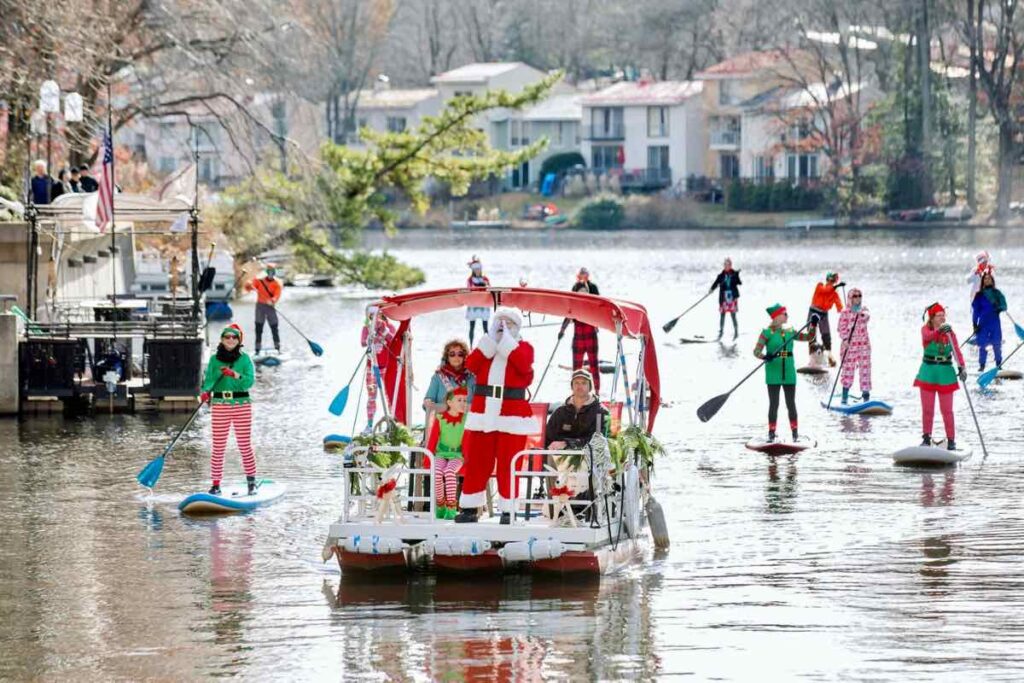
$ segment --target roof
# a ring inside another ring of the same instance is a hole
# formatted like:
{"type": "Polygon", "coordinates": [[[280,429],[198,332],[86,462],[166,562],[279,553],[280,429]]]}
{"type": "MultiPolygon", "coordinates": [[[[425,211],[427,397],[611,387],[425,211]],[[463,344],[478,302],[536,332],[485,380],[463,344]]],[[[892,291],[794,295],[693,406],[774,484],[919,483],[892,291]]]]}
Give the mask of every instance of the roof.
{"type": "Polygon", "coordinates": [[[599,296],[568,291],[531,288],[508,288],[492,287],[431,290],[386,297],[377,302],[380,313],[391,320],[406,321],[424,314],[467,307],[492,307],[498,305],[509,306],[523,311],[540,313],[560,318],[571,318],[605,330],[615,331],[620,324],[623,337],[643,339],[644,376],[650,390],[649,415],[647,429],[651,432],[660,404],[660,380],[655,345],[648,315],[644,307],[635,303],[599,296]]]}
{"type": "Polygon", "coordinates": [[[778,49],[774,50],[746,52],[720,62],[698,73],[694,77],[701,80],[709,80],[735,78],[753,75],[762,70],[788,64],[799,56],[797,50],[789,50],[778,49]]]}
{"type": "Polygon", "coordinates": [[[568,93],[559,95],[553,95],[528,109],[522,115],[522,119],[530,121],[582,120],[582,104],[583,96],[577,93],[568,93]]]}
{"type": "Polygon", "coordinates": [[[689,98],[702,92],[703,84],[696,81],[629,82],[623,81],[583,98],[583,106],[622,105],[667,105],[680,104],[689,98]]]}
{"type": "Polygon", "coordinates": [[[864,87],[862,83],[855,84],[849,88],[840,83],[827,84],[819,82],[801,86],[777,86],[741,103],[741,108],[748,110],[759,110],[770,109],[776,111],[801,108],[816,107],[831,101],[841,100],[860,92],[864,87]]]}
{"type": "Polygon", "coordinates": [[[358,93],[357,109],[405,109],[413,107],[432,98],[439,96],[439,92],[432,88],[422,88],[418,89],[397,89],[363,90],[358,93]]]}
{"type": "Polygon", "coordinates": [[[430,79],[432,83],[456,84],[463,83],[484,83],[490,79],[521,67],[534,68],[522,62],[489,62],[485,63],[471,63],[435,76],[430,79]]]}

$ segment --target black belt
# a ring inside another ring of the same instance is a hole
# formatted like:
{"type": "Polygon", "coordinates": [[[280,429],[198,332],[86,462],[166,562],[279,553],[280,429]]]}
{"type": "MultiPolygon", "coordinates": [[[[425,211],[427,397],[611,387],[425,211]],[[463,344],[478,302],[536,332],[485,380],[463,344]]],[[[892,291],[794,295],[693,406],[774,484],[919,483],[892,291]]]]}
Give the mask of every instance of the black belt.
{"type": "Polygon", "coordinates": [[[925,356],[923,359],[923,363],[931,365],[951,365],[951,357],[942,358],[944,357],[933,357],[925,356]]]}
{"type": "Polygon", "coordinates": [[[521,400],[526,398],[526,388],[505,388],[501,386],[485,385],[475,385],[474,392],[474,396],[483,396],[489,398],[521,400]]]}
{"type": "Polygon", "coordinates": [[[213,398],[221,399],[244,398],[249,398],[249,391],[238,391],[234,392],[228,391],[226,392],[215,392],[211,394],[213,398]]]}

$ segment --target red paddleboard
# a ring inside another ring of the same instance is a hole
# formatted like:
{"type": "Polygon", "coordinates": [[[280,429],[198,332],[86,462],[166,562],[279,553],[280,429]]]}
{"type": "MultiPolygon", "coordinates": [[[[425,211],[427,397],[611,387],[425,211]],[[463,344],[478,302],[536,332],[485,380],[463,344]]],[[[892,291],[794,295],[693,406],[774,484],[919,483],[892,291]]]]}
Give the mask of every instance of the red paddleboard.
{"type": "Polygon", "coordinates": [[[787,442],[779,441],[769,442],[765,439],[761,438],[755,438],[746,443],[746,448],[771,456],[788,455],[795,454],[817,445],[814,440],[803,437],[795,442],[787,442]]]}

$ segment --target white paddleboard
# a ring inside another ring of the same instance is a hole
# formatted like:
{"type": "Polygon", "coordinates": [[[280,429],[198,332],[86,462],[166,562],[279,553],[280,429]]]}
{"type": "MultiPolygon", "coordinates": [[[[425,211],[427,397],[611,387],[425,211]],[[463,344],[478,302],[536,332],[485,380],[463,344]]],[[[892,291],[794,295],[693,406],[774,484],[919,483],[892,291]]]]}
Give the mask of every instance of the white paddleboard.
{"type": "Polygon", "coordinates": [[[697,344],[712,343],[720,341],[718,338],[708,338],[701,335],[696,335],[692,336],[679,338],[679,342],[683,344],[697,344]]]}
{"type": "Polygon", "coordinates": [[[283,496],[286,490],[285,484],[267,480],[261,484],[254,495],[248,495],[246,484],[222,486],[222,494],[214,495],[204,492],[192,494],[181,501],[178,507],[182,513],[196,515],[225,514],[249,511],[261,506],[269,504],[283,496]]]}
{"type": "Polygon", "coordinates": [[[1024,373],[1018,370],[1000,369],[996,376],[996,377],[1000,379],[1013,380],[1017,380],[1024,379],[1024,373]]]}
{"type": "Polygon", "coordinates": [[[941,445],[925,446],[913,446],[899,450],[893,454],[894,465],[931,467],[951,465],[964,461],[971,456],[971,449],[959,448],[950,452],[943,442],[941,445]]]}

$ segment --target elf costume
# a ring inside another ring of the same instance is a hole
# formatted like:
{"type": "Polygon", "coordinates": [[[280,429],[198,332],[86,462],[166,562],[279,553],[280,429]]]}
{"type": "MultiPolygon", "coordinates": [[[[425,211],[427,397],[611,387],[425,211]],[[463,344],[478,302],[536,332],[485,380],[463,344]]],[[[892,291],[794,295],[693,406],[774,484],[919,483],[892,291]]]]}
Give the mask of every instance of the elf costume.
{"type": "Polygon", "coordinates": [[[388,347],[396,332],[396,328],[378,313],[379,309],[375,304],[369,304],[366,309],[366,316],[361,334],[361,345],[367,349],[366,365],[364,378],[367,395],[367,403],[366,407],[367,423],[364,433],[372,431],[377,404],[377,374],[383,379],[383,372],[389,362],[389,351],[388,347]]]}
{"type": "Polygon", "coordinates": [[[812,338],[809,332],[797,332],[785,325],[784,318],[787,314],[787,309],[778,303],[766,309],[772,320],[771,324],[762,330],[754,349],[755,357],[764,360],[765,374],[769,397],[768,425],[769,429],[768,440],[773,442],[776,438],[776,428],[779,405],[780,392],[784,393],[794,442],[799,438],[797,409],[795,402],[796,370],[793,355],[793,341],[807,341],[812,338]]]}
{"type": "Polygon", "coordinates": [[[996,365],[1000,366],[1002,362],[1002,336],[1000,314],[1007,310],[1006,300],[1002,292],[995,287],[995,282],[990,270],[982,276],[982,283],[980,291],[974,295],[972,303],[972,319],[975,337],[979,353],[979,371],[984,371],[987,360],[988,346],[992,347],[994,357],[996,365]]]}
{"type": "Polygon", "coordinates": [[[923,352],[923,358],[914,385],[920,389],[922,406],[923,446],[931,445],[931,436],[934,420],[934,403],[937,395],[944,423],[949,451],[955,449],[955,426],[953,410],[953,393],[959,389],[958,379],[966,378],[963,357],[953,339],[951,328],[945,324],[933,329],[933,318],[940,313],[945,313],[945,309],[938,302],[925,309],[926,324],[921,329],[923,352]],[[954,356],[959,366],[959,374],[952,364],[954,356]]]}
{"type": "Polygon", "coordinates": [[[232,324],[222,329],[221,338],[234,335],[238,340],[238,345],[229,352],[222,342],[208,363],[202,387],[201,401],[211,403],[213,438],[211,456],[211,494],[220,494],[224,455],[230,430],[234,426],[236,442],[241,454],[250,496],[255,493],[256,464],[251,442],[252,407],[249,391],[254,382],[254,367],[250,358],[242,349],[243,332],[237,324],[232,324]]]}
{"type": "Polygon", "coordinates": [[[818,329],[821,330],[823,348],[828,354],[830,365],[835,366],[836,362],[831,352],[831,332],[828,312],[834,306],[839,313],[843,310],[843,305],[836,290],[845,283],[839,282],[839,273],[828,272],[824,283],[819,282],[815,289],[808,315],[808,321],[810,325],[810,352],[813,353],[818,329]]]}
{"type": "Polygon", "coordinates": [[[837,330],[842,343],[841,356],[843,363],[841,375],[842,393],[841,404],[847,404],[850,390],[853,384],[855,374],[859,373],[863,401],[870,401],[871,381],[871,347],[868,329],[870,314],[867,308],[862,303],[862,293],[858,288],[852,288],[847,298],[847,308],[840,313],[837,330]]]}
{"type": "MultiPolygon", "coordinates": [[[[436,455],[434,485],[437,508],[436,516],[440,519],[455,519],[457,512],[457,476],[463,464],[462,447],[466,414],[453,415],[448,410],[437,416],[437,430],[433,432],[429,449],[436,455]]],[[[448,399],[457,396],[468,396],[468,389],[464,385],[449,392],[448,399]]]]}

